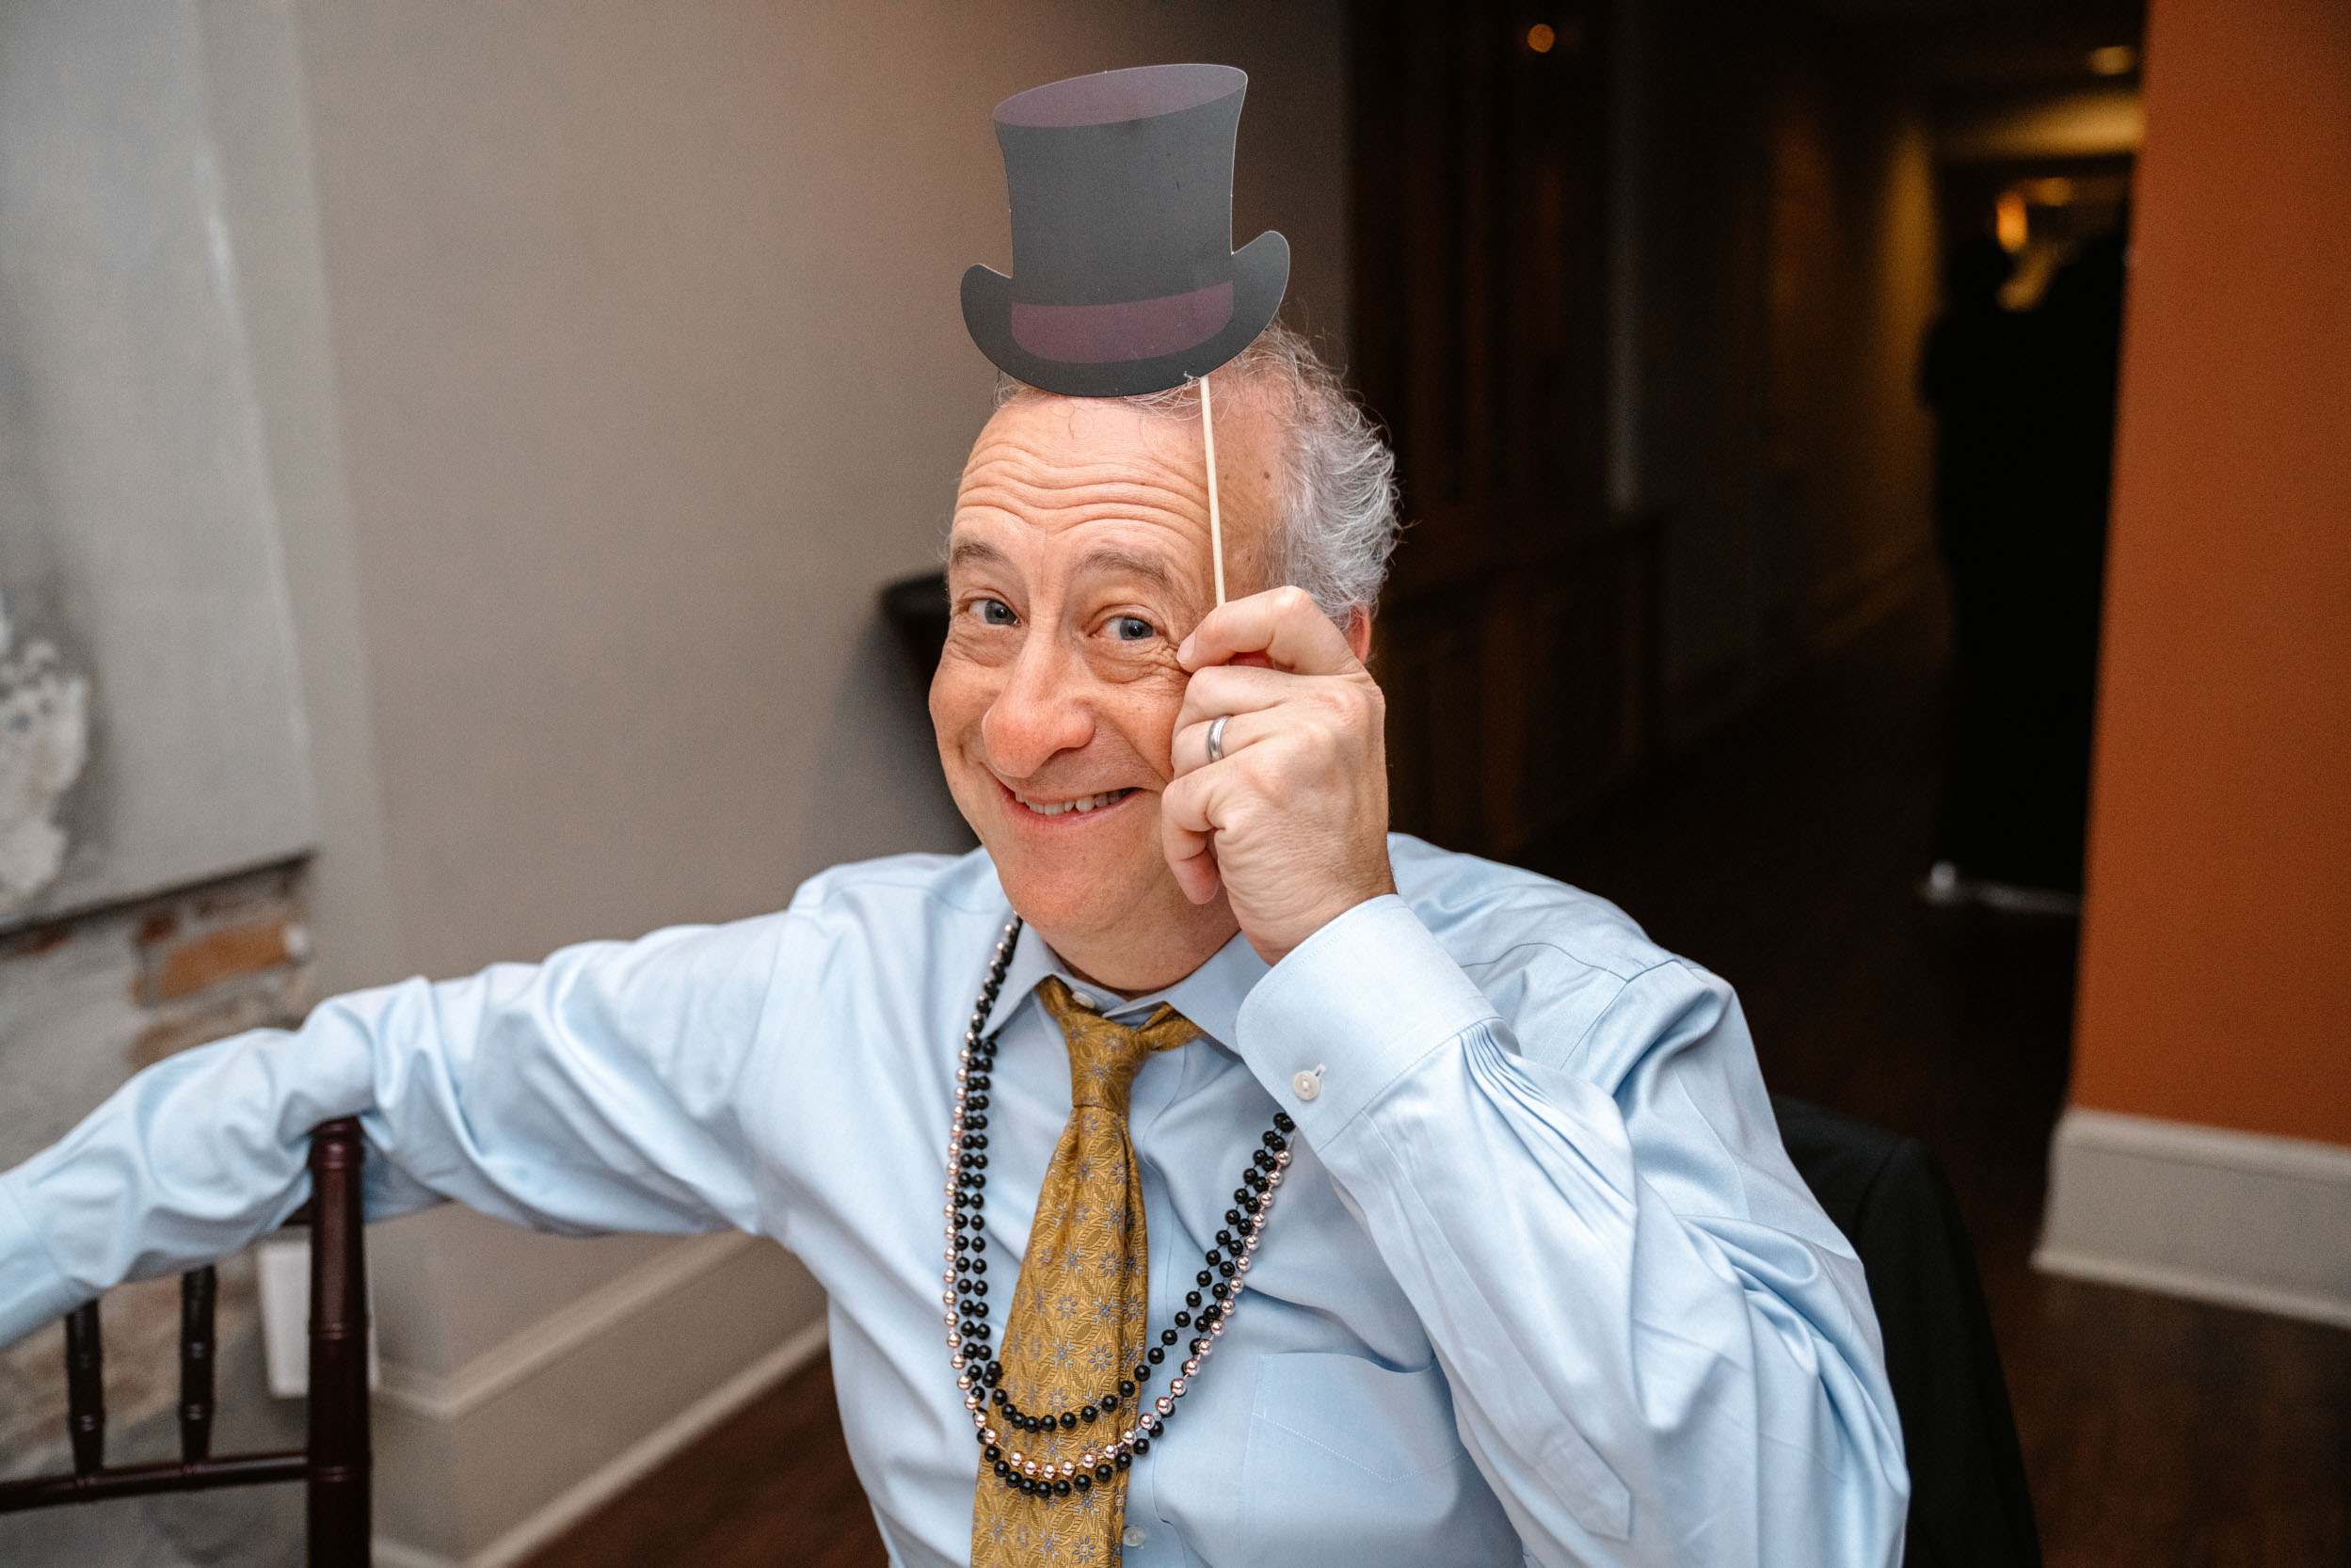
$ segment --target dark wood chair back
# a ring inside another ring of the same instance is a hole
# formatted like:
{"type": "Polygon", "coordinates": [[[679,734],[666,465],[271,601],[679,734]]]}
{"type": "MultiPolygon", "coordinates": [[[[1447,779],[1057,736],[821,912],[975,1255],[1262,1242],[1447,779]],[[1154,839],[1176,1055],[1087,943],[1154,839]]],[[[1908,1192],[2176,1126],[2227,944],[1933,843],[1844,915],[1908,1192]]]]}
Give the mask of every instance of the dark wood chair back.
{"type": "Polygon", "coordinates": [[[185,1273],[182,1281],[180,1461],[109,1467],[104,1459],[105,1425],[99,1303],[88,1303],[65,1319],[72,1472],[0,1483],[0,1513],[142,1495],[300,1480],[307,1488],[308,1561],[312,1568],[368,1568],[372,1529],[367,1370],[368,1324],[361,1199],[362,1137],[357,1120],[344,1117],[315,1128],[311,1146],[312,1198],[287,1223],[307,1224],[312,1233],[307,1447],[299,1450],[213,1457],[215,1270],[209,1266],[185,1273]]]}

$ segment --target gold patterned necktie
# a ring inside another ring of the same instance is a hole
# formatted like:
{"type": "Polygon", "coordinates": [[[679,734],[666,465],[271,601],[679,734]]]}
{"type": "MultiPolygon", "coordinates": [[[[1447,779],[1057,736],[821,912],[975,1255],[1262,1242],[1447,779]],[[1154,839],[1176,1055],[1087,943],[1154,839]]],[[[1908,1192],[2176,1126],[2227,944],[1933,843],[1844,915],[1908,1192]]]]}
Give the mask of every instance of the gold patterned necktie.
{"type": "MultiPolygon", "coordinates": [[[[1139,1028],[1121,1025],[1080,1005],[1064,982],[1048,976],[1037,995],[1062,1029],[1070,1060],[1072,1110],[1045,1176],[1000,1351],[1005,1393],[1023,1413],[1049,1416],[1089,1406],[1126,1377],[1145,1350],[1148,1279],[1147,1248],[1139,1174],[1128,1128],[1128,1093],[1144,1057],[1200,1037],[1201,1030],[1164,1003],[1139,1028]]],[[[1108,1568],[1119,1560],[1128,1472],[1064,1496],[1033,1497],[1010,1489],[983,1464],[975,1496],[971,1560],[976,1568],[1108,1568]]],[[[1017,1444],[1038,1461],[1076,1461],[1109,1439],[1118,1422],[1105,1418],[1064,1431],[1021,1434],[1017,1444]]]]}

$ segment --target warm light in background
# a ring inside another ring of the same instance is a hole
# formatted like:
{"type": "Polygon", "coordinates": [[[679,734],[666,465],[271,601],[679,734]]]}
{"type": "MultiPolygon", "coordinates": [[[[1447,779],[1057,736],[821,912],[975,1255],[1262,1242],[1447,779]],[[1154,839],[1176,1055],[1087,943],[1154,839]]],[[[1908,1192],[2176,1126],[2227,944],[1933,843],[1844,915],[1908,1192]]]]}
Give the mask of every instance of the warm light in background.
{"type": "Polygon", "coordinates": [[[2023,181],[1999,195],[1995,210],[1995,232],[2000,244],[2011,253],[2023,252],[2030,237],[2030,209],[2063,207],[2072,202],[2078,194],[2075,182],[2061,176],[2023,181]]]}
{"type": "Polygon", "coordinates": [[[1996,204],[1996,232],[2000,245],[2012,254],[2023,250],[2028,237],[2028,212],[2024,194],[2016,188],[2001,193],[1996,204]]]}
{"type": "Polygon", "coordinates": [[[1553,27],[1548,24],[1538,23],[1530,27],[1527,35],[1527,42],[1529,48],[1537,53],[1547,53],[1553,48],[1557,36],[1553,27]]]}
{"type": "Polygon", "coordinates": [[[2137,49],[2130,44],[2117,44],[2093,50],[2087,56],[2087,65],[2091,72],[2103,77],[2125,74],[2132,71],[2137,63],[2137,49]]]}

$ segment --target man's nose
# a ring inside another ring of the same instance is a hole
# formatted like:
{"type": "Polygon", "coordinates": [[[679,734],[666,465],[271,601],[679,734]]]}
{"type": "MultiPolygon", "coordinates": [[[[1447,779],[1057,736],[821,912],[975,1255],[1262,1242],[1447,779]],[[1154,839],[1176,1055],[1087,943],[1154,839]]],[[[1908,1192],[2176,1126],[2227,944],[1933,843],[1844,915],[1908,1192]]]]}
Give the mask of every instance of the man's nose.
{"type": "Polygon", "coordinates": [[[1080,698],[1080,672],[1071,653],[1053,637],[1030,635],[1009,668],[1007,680],[990,705],[982,724],[990,764],[1003,776],[1016,779],[1032,776],[1060,752],[1082,748],[1091,740],[1095,719],[1080,698]]]}

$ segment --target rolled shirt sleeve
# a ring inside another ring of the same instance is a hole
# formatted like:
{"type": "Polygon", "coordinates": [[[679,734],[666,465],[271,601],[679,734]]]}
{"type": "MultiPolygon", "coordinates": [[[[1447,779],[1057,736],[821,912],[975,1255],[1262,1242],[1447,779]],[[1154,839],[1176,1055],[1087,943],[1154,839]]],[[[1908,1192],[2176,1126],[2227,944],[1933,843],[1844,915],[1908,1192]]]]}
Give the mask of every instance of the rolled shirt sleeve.
{"type": "Polygon", "coordinates": [[[791,916],[774,916],[727,926],[673,928],[631,943],[584,943],[536,965],[500,965],[443,984],[417,981],[341,997],[318,1006],[298,1032],[259,1030],[183,1053],[140,1072],[58,1143],[0,1177],[0,1343],[7,1343],[117,1283],[199,1266],[277,1226],[308,1194],[308,1132],[321,1121],[356,1114],[367,1138],[367,1213],[376,1220],[450,1198],[522,1224],[571,1234],[620,1229],[680,1232],[753,1225],[758,1212],[735,1082],[744,1068],[791,916]]]}
{"type": "Polygon", "coordinates": [[[1511,1021],[1400,897],[1363,904],[1287,956],[1253,991],[1239,1015],[1238,1051],[1297,1123],[1426,1325],[1453,1392],[1460,1434],[1539,1564],[1894,1564],[1899,1560],[1908,1482],[1896,1420],[1861,1266],[1785,1160],[1736,1000],[1720,980],[1670,956],[1631,970],[1521,991],[1511,1021]]]}

